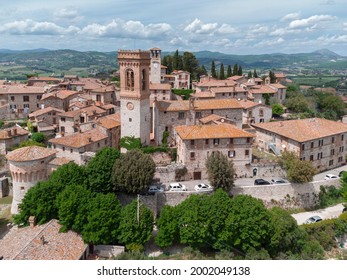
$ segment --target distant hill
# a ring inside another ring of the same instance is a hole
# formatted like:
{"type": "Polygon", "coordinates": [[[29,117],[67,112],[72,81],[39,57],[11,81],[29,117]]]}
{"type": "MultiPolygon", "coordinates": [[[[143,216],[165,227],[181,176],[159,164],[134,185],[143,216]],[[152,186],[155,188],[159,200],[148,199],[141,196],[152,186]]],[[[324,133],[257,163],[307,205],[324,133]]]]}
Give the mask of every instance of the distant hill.
{"type": "MultiPolygon", "coordinates": [[[[41,49],[17,51],[4,49],[0,49],[0,79],[25,79],[27,74],[37,73],[41,75],[61,76],[65,74],[76,74],[82,76],[94,76],[100,73],[108,73],[118,68],[117,56],[117,52],[100,52],[92,51],[82,52],[68,49],[62,50],[53,50],[41,49]]],[[[280,53],[257,55],[244,55],[226,54],[217,52],[203,51],[195,52],[194,54],[201,64],[209,69],[213,59],[217,66],[221,63],[232,66],[235,64],[241,65],[244,69],[291,69],[299,67],[304,68],[347,69],[347,58],[325,49],[309,53],[285,54],[280,53]]],[[[169,54],[168,52],[163,52],[162,56],[169,54]]]]}

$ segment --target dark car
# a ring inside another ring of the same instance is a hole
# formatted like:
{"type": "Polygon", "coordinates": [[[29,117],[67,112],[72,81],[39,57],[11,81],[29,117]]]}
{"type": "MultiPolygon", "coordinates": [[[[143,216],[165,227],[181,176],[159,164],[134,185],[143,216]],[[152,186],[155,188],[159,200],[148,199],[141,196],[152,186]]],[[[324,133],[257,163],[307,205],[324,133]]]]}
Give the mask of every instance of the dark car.
{"type": "Polygon", "coordinates": [[[256,179],[254,182],[255,185],[270,185],[270,182],[267,181],[263,179],[256,179]]]}

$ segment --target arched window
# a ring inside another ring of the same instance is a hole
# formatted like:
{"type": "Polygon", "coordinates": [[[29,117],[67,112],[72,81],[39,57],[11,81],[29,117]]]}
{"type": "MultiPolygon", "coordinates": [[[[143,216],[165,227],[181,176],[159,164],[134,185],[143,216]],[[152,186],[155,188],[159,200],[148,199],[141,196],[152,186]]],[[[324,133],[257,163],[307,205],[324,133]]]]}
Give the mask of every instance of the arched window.
{"type": "Polygon", "coordinates": [[[142,90],[145,90],[146,88],[146,72],[144,68],[142,71],[141,83],[142,81],[142,90]]]}
{"type": "Polygon", "coordinates": [[[127,69],[126,72],[126,90],[130,91],[134,91],[134,73],[132,69],[127,69]]]}

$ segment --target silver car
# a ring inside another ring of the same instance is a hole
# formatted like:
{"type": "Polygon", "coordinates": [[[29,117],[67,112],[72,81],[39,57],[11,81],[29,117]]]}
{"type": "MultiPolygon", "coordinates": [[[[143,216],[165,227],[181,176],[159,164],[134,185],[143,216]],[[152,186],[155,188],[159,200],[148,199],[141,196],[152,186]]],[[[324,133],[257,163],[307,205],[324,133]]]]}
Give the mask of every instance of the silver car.
{"type": "Polygon", "coordinates": [[[309,224],[316,223],[322,221],[322,218],[319,216],[313,216],[309,218],[305,221],[305,224],[309,224]]]}
{"type": "Polygon", "coordinates": [[[187,191],[187,189],[185,185],[178,183],[170,183],[169,186],[169,191],[187,191]]]}

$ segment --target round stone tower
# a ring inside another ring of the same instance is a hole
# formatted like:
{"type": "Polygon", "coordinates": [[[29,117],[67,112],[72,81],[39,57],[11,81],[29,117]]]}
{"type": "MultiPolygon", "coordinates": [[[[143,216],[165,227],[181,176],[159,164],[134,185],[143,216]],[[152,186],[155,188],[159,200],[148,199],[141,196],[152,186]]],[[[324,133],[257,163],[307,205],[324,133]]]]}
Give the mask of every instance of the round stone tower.
{"type": "Polygon", "coordinates": [[[48,176],[48,163],[56,156],[56,152],[54,150],[36,146],[29,146],[31,147],[26,147],[15,150],[7,154],[6,158],[8,160],[13,182],[13,200],[11,208],[11,214],[18,214],[18,206],[21,202],[26,192],[33,186],[40,181],[46,180],[48,176]]]}

